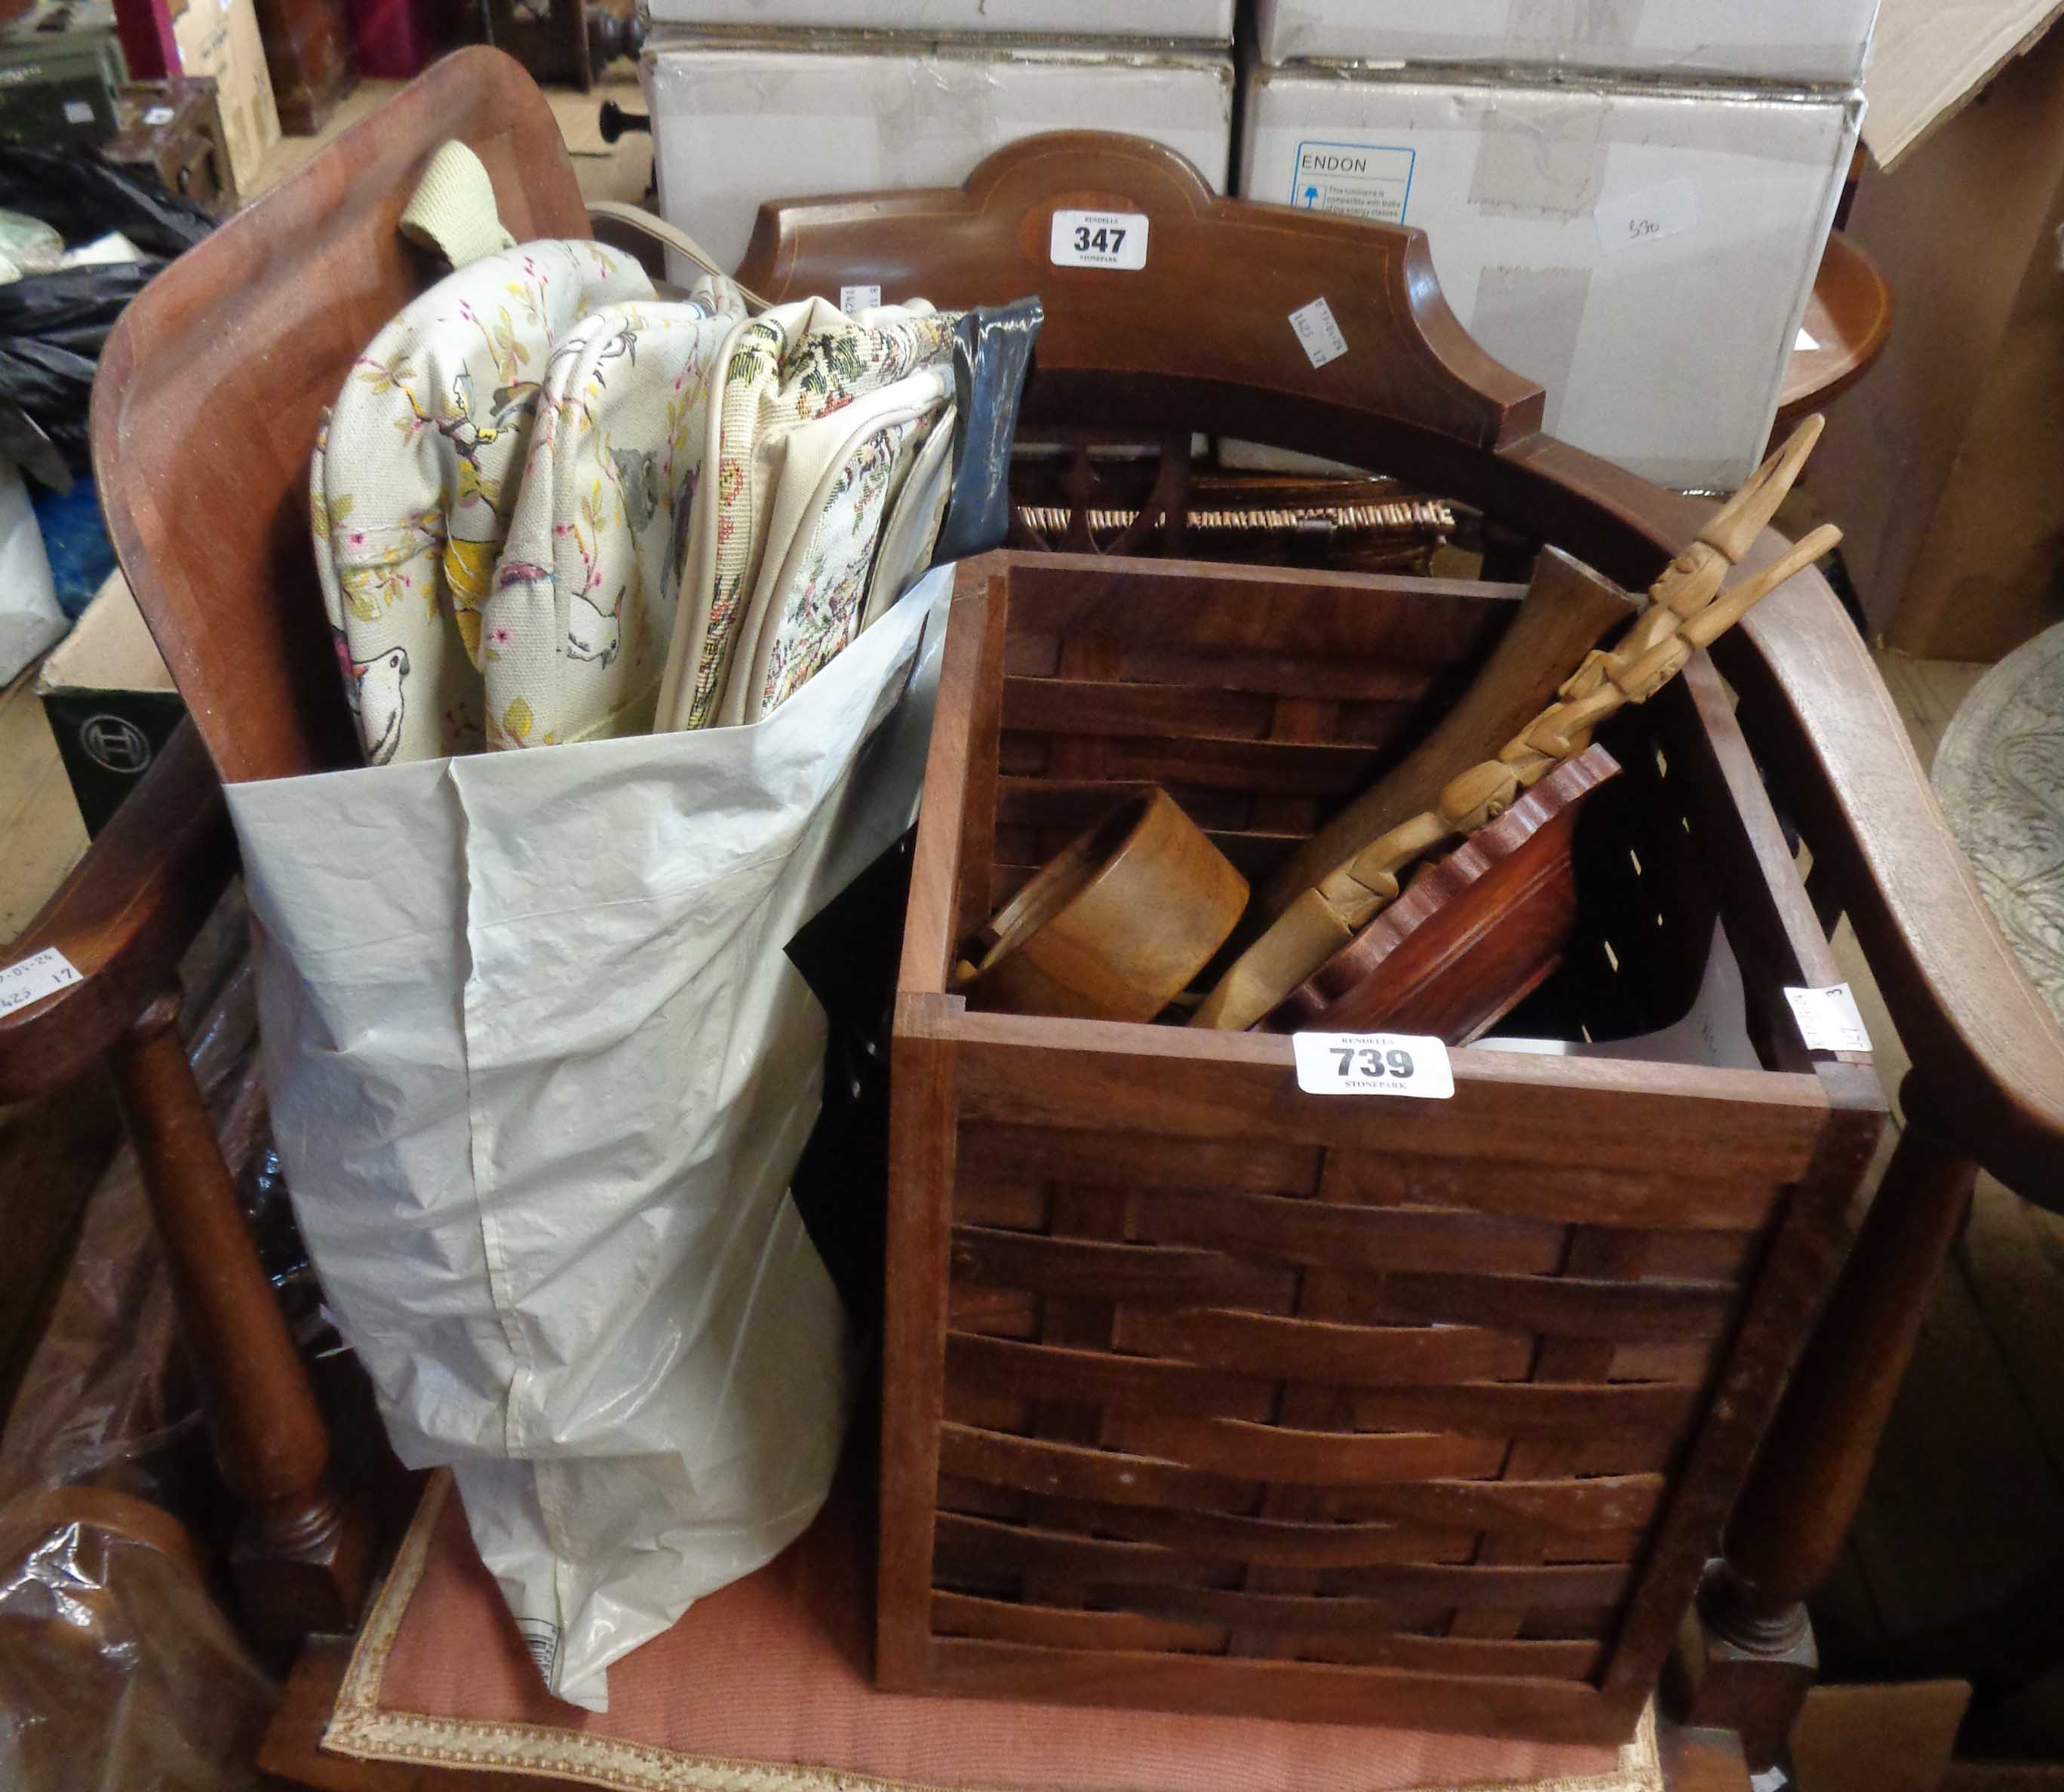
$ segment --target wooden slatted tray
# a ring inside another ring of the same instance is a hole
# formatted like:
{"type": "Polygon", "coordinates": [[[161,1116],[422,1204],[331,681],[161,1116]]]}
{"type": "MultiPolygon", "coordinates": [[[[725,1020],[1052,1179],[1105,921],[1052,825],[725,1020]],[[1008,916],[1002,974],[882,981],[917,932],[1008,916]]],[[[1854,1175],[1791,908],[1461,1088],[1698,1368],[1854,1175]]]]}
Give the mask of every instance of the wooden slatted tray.
{"type": "Polygon", "coordinates": [[[1002,554],[961,569],[921,819],[896,1017],[878,1674],[891,1687],[1604,1740],[1631,1734],[1822,1283],[1883,1113],[1870,1078],[1804,1049],[1780,992],[1821,956],[1811,911],[1718,683],[1704,662],[1606,737],[1628,774],[1598,793],[1579,830],[1580,931],[1563,968],[1526,1005],[1530,1027],[1607,1041],[1663,1026],[1690,1006],[1718,920],[1739,963],[1760,1069],[1458,1052],[1452,1101],[1361,1100],[1299,1093],[1287,1037],[970,1013],[946,987],[956,947],[1051,853],[1141,781],[1159,781],[1256,880],[1409,747],[1480,664],[1514,610],[1518,588],[1245,568],[1002,554]]]}

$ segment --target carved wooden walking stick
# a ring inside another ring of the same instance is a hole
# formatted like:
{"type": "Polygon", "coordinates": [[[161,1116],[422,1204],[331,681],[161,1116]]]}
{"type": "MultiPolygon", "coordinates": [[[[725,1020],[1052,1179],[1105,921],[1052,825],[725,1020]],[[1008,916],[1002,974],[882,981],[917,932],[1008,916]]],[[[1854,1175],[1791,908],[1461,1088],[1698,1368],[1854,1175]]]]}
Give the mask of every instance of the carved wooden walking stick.
{"type": "Polygon", "coordinates": [[[1831,550],[1842,538],[1832,525],[1816,529],[1777,560],[1723,592],[1723,579],[1758,538],[1796,480],[1824,426],[1818,415],[1807,419],[1671,564],[1651,588],[1648,604],[1610,650],[1592,650],[1553,702],[1498,752],[1448,782],[1433,805],[1361,847],[1303,891],[1226,972],[1191,1017],[1191,1025],[1238,1029],[1252,1026],[1357,933],[1399,893],[1401,873],[1421,856],[1449,841],[1471,835],[1507,811],[1517,796],[1590,743],[1592,730],[1628,703],[1643,703],[1772,590],[1831,550]]]}

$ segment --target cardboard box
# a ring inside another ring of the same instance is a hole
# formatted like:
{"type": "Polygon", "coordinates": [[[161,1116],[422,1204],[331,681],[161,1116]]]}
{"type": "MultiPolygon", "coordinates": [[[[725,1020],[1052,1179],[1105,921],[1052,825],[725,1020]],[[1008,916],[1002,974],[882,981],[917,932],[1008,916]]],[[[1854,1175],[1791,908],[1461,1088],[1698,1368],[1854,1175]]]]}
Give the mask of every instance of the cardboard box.
{"type": "Polygon", "coordinates": [[[1852,87],[1864,73],[1878,0],[1445,0],[1434,7],[1421,0],[1256,0],[1258,44],[1262,58],[1272,64],[1308,58],[1449,64],[1545,65],[1637,73],[1683,79],[1762,80],[1852,87]]]}
{"type": "Polygon", "coordinates": [[[1232,69],[1224,54],[1002,48],[928,42],[827,46],[798,40],[694,40],[648,46],[640,66],[653,124],[659,210],[727,268],[742,259],[760,204],[766,200],[879,190],[957,185],[994,148],[1030,135],[1065,129],[1112,128],[1151,137],[1187,157],[1215,190],[1224,191],[1230,160],[1232,69]]]}
{"type": "Polygon", "coordinates": [[[1828,429],[1808,477],[1812,496],[1844,532],[1843,554],[1871,627],[1899,649],[1929,658],[1994,659],[2064,618],[2064,295],[2058,232],[2064,230],[2064,30],[2056,30],[1992,81],[1983,101],[1950,117],[1889,175],[1868,169],[1860,183],[1846,232],[1878,264],[1895,292],[1894,328],[1877,365],[1829,409],[1828,429]]]}
{"type": "Polygon", "coordinates": [[[1425,231],[1443,292],[1458,319],[1494,356],[1546,389],[1548,430],[1660,483],[1686,489],[1732,488],[1753,468],[1763,449],[1856,138],[1860,101],[1852,95],[1805,99],[1745,90],[1693,91],[1595,83],[1494,84],[1304,66],[1251,71],[1239,190],[1245,197],[1413,225],[1425,231]]]}
{"type": "Polygon", "coordinates": [[[650,0],[649,14],[655,24],[781,30],[893,30],[926,35],[1009,34],[1093,38],[1118,38],[1228,44],[1232,35],[1234,0],[1133,0],[1121,6],[1108,0],[650,0]]]}
{"type": "Polygon", "coordinates": [[[186,712],[124,579],[112,574],[62,642],[47,656],[37,674],[37,688],[89,836],[97,835],[160,752],[186,712]]]}
{"type": "Polygon", "coordinates": [[[249,195],[258,190],[260,171],[268,151],[281,140],[281,128],[252,0],[191,0],[174,20],[173,29],[185,75],[214,79],[231,170],[239,194],[249,195]]]}
{"type": "Polygon", "coordinates": [[[1889,171],[1907,152],[1954,114],[2010,61],[2038,43],[2061,12],[2059,0],[1964,0],[1949,6],[1938,0],[1883,0],[1865,92],[1870,107],[1864,138],[1877,166],[1889,171]]]}

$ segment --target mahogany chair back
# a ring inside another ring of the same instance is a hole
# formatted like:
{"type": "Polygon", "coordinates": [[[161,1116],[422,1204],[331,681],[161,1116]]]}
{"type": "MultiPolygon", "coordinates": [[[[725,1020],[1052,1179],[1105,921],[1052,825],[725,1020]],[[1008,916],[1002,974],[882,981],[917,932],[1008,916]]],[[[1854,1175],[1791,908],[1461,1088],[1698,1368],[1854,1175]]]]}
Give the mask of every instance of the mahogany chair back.
{"type": "Polygon", "coordinates": [[[1401,476],[1421,489],[1461,498],[1539,538],[1552,540],[1631,586],[1643,587],[1697,529],[1699,513],[1684,501],[1542,433],[1542,389],[1496,361],[1464,331],[1441,295],[1423,232],[1213,195],[1195,169],[1178,154],[1141,138],[1101,132],[1060,132],[1024,139],[990,156],[961,187],[770,203],[762,208],[739,278],[773,302],[855,284],[877,284],[887,302],[920,296],[949,308],[1038,294],[1046,312],[1022,415],[1028,430],[1092,431],[1125,441],[1187,442],[1189,431],[1242,437],[1401,476]],[[1052,252],[1059,212],[1129,214],[1146,247],[1137,270],[1055,265],[1052,252]],[[1326,339],[1322,305],[1342,348],[1307,348],[1326,339]]]}
{"type": "Polygon", "coordinates": [[[421,167],[440,144],[455,137],[478,153],[492,178],[502,220],[519,240],[591,234],[578,186],[549,104],[521,65],[498,50],[475,46],[454,54],[169,268],[123,312],[103,353],[91,414],[95,473],[112,538],[137,600],[220,775],[229,783],[335,768],[361,763],[322,614],[309,534],[308,462],[320,421],[359,353],[383,324],[436,277],[432,263],[405,244],[396,228],[421,167]]]}

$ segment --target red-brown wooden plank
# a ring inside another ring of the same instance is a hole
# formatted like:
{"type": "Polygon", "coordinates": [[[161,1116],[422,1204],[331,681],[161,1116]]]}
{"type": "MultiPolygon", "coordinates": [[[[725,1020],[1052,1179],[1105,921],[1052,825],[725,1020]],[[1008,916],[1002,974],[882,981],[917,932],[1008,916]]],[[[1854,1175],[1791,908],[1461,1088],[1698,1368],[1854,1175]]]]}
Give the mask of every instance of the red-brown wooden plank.
{"type": "Polygon", "coordinates": [[[1357,1206],[1248,1193],[1222,1188],[1203,1187],[1167,1193],[1142,1191],[1134,1198],[1136,1232],[1144,1238],[1337,1270],[1547,1273],[1561,1266],[1567,1228],[1558,1223],[1473,1213],[1357,1206]]]}
{"type": "Polygon", "coordinates": [[[1623,1745],[1632,1736],[1641,1701],[1627,1697],[1610,1700],[1578,1680],[1434,1673],[1293,1661],[1238,1659],[1155,1653],[1057,1649],[974,1638],[941,1638],[933,1643],[931,1690],[972,1697],[1006,1697],[1068,1704],[1173,1709],[1209,1714],[1249,1713],[1298,1721],[1454,1730],[1473,1735],[1506,1733],[1568,1742],[1623,1745]]]}
{"type": "MultiPolygon", "coordinates": [[[[1391,1564],[1462,1563],[1469,1560],[1479,1533],[1472,1529],[1375,1524],[1307,1523],[1223,1513],[1171,1512],[1102,1502],[1055,1500],[1046,1503],[1044,1524],[1070,1532],[1159,1544],[1195,1557],[1244,1564],[1256,1563],[1313,1569],[1391,1564]]],[[[989,1512],[972,1504],[955,1508],[1011,1520],[1015,1512],[989,1512]]]]}
{"type": "Polygon", "coordinates": [[[1048,1180],[1127,1192],[1159,1188],[1308,1195],[1316,1186],[1324,1154],[1316,1147],[1248,1140],[1183,1140],[1176,1150],[1167,1138],[1099,1131],[1083,1126],[1050,1126],[963,1122],[958,1143],[958,1174],[962,1182],[1048,1180]]]}
{"type": "Polygon", "coordinates": [[[1703,1283],[1616,1283],[1573,1277],[1411,1274],[1360,1279],[1340,1278],[1340,1316],[1368,1325],[1417,1320],[1518,1328],[1549,1335],[1623,1342],[1719,1338],[1727,1328],[1737,1291],[1724,1286],[1703,1283]]]}
{"type": "Polygon", "coordinates": [[[1264,695],[1174,685],[1091,681],[1078,679],[1010,677],[1003,683],[1003,727],[1009,731],[1153,739],[1206,738],[1260,739],[1268,736],[1275,703],[1264,695]]]}
{"type": "Polygon", "coordinates": [[[1250,1263],[1223,1254],[1183,1248],[1114,1243],[956,1225],[952,1230],[952,1271],[956,1280],[1073,1298],[1167,1305],[1239,1304],[1270,1307],[1287,1303],[1293,1277],[1286,1267],[1250,1263]]]}
{"type": "MultiPolygon", "coordinates": [[[[1266,1408],[1280,1375],[1268,1368],[1248,1374],[1165,1360],[952,1331],[946,1341],[949,1382],[1027,1398],[1127,1408],[1157,1415],[1244,1416],[1266,1408]]],[[[1533,1381],[1365,1390],[1352,1395],[1349,1403],[1362,1423],[1394,1431],[1439,1432],[1461,1436],[1581,1438],[1587,1444],[1631,1438],[1667,1440],[1675,1436],[1698,1390],[1671,1383],[1552,1383],[1533,1381]]]]}
{"type": "Polygon", "coordinates": [[[1260,1314],[1196,1310],[1167,1312],[1133,1308],[1123,1315],[1116,1339],[1119,1347],[1266,1377],[1365,1387],[1448,1387],[1458,1383],[1522,1378],[1530,1371],[1534,1347],[1531,1336],[1466,1327],[1363,1327],[1260,1314]]]}
{"type": "Polygon", "coordinates": [[[1222,1474],[1244,1474],[1268,1481],[1289,1481],[1320,1488],[1373,1487],[1396,1483],[1497,1475],[1506,1448],[1500,1440],[1426,1434],[1377,1434],[1308,1432],[1238,1420],[1127,1415],[1112,1431],[1130,1448],[1222,1474]]]}
{"type": "Polygon", "coordinates": [[[1586,1224],[1699,1223],[1668,1214],[1695,1212],[1697,1190],[1735,1182],[1756,1193],[1792,1181],[1805,1166],[1828,1109],[1820,1081],[1811,1075],[1486,1052],[1454,1053],[1455,1097],[1441,1101],[1351,1101],[1297,1091],[1290,1040],[1278,1035],[968,1013],[955,1025],[962,1118],[1015,1124],[1074,1126],[1093,1116],[1104,1133],[1152,1136],[1178,1158],[1197,1139],[1267,1142],[1455,1159],[1441,1206],[1472,1206],[1469,1174],[1481,1163],[1516,1176],[1570,1170],[1631,1172],[1621,1180],[1650,1190],[1647,1218],[1590,1210],[1574,1216],[1586,1224]],[[1709,1180],[1699,1185],[1656,1166],[1657,1141],[1667,1141],[1672,1165],[1698,1165],[1709,1180]]]}
{"type": "Polygon", "coordinates": [[[1115,1356],[1106,1352],[949,1333],[945,1352],[948,1382],[1035,1400],[1061,1400],[1171,1414],[1212,1416],[1239,1411],[1250,1416],[1266,1412],[1273,1398],[1273,1383],[1264,1379],[1152,1359],[1115,1356]]]}
{"type": "MultiPolygon", "coordinates": [[[[941,1589],[933,1594],[933,1629],[941,1635],[985,1638],[1076,1649],[1163,1650],[1213,1653],[1223,1649],[1227,1634],[1223,1629],[1155,1618],[1134,1613],[1070,1610],[991,1599],[941,1589]]],[[[1550,1644],[1522,1646],[1560,1650],[1573,1645],[1550,1644]]]]}
{"type": "MultiPolygon", "coordinates": [[[[1171,1460],[1010,1436],[949,1423],[941,1429],[941,1472],[1005,1486],[1086,1500],[1206,1511],[1242,1512],[1251,1508],[1259,1485],[1259,1470],[1223,1473],[1171,1460]]],[[[1659,1476],[1646,1474],[1627,1477],[1525,1482],[1428,1480],[1418,1484],[1373,1486],[1339,1495],[1336,1504],[1342,1517],[1400,1523],[1572,1533],[1619,1531],[1644,1525],[1656,1508],[1663,1484],[1659,1476]]]]}
{"type": "Polygon", "coordinates": [[[1389,1205],[1462,1209],[1588,1225],[1739,1232],[1756,1231],[1768,1222],[1778,1198],[1779,1180],[1703,1174],[1696,1160],[1673,1154],[1667,1168],[1653,1161],[1615,1171],[1592,1164],[1454,1160],[1401,1152],[1367,1153],[1344,1150],[1332,1154],[1330,1173],[1339,1182],[1343,1198],[1389,1205]]]}

